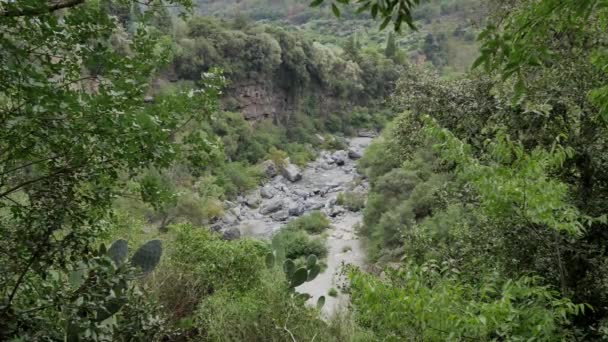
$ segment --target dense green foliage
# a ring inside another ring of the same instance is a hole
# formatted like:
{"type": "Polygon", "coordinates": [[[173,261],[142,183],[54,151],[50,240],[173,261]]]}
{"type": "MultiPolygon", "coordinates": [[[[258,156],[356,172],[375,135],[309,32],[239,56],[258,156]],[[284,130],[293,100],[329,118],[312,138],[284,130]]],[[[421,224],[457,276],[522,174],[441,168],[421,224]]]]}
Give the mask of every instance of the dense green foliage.
{"type": "Polygon", "coordinates": [[[408,1],[286,0],[200,1],[200,12],[222,18],[175,15],[193,4],[189,1],[31,1],[3,1],[0,13],[0,339],[14,341],[62,340],[67,341],[320,341],[605,340],[608,336],[608,201],[608,52],[608,5],[605,0],[526,0],[508,1],[450,0],[408,1]],[[344,137],[359,129],[378,130],[387,125],[357,165],[370,183],[369,194],[348,191],[338,194],[336,204],[364,215],[358,233],[365,241],[370,266],[346,269],[349,286],[327,289],[329,297],[350,295],[351,306],[327,319],[319,318],[326,297],[311,306],[296,288],[320,274],[328,254],[330,219],[316,211],[287,222],[268,242],[250,239],[225,240],[208,228],[220,223],[233,201],[265,182],[267,161],[279,168],[288,160],[301,166],[314,159],[318,149],[347,149],[344,137]],[[406,25],[420,30],[405,36],[406,25]]]}

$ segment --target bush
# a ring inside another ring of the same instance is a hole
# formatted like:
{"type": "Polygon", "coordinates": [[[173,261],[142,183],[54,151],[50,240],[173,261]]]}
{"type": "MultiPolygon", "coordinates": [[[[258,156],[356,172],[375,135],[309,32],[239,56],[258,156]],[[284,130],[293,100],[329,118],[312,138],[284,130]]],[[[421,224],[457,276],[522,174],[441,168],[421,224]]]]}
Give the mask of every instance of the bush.
{"type": "Polygon", "coordinates": [[[327,324],[318,317],[318,312],[313,308],[307,306],[290,294],[285,283],[277,280],[285,278],[281,271],[277,270],[264,271],[262,282],[245,293],[235,293],[223,290],[204,300],[197,311],[195,317],[195,323],[197,330],[201,332],[201,339],[207,341],[292,341],[291,333],[297,341],[337,341],[333,336],[327,324]]]}
{"type": "Polygon", "coordinates": [[[220,169],[216,171],[218,184],[223,188],[226,195],[230,197],[234,197],[256,187],[259,183],[262,177],[262,171],[257,167],[244,164],[240,162],[231,162],[223,165],[220,169]]]}
{"type": "Polygon", "coordinates": [[[258,285],[265,267],[263,259],[270,249],[260,241],[245,239],[234,241],[226,241],[204,229],[196,228],[190,225],[183,224],[170,227],[170,231],[174,233],[166,259],[161,265],[156,278],[152,284],[161,303],[175,319],[186,317],[193,311],[200,300],[206,296],[223,289],[234,292],[245,291],[258,285]]]}
{"type": "Polygon", "coordinates": [[[310,237],[305,231],[295,228],[288,228],[286,227],[273,236],[272,243],[279,250],[285,251],[284,252],[285,257],[294,260],[300,258],[305,258],[312,254],[316,255],[319,259],[326,258],[328,251],[323,238],[319,237],[310,237]]]}
{"type": "Polygon", "coordinates": [[[289,222],[285,225],[284,229],[303,230],[311,234],[317,234],[322,232],[330,227],[330,222],[324,214],[319,211],[314,211],[308,214],[297,218],[289,222]]]}
{"type": "Polygon", "coordinates": [[[343,192],[337,195],[336,204],[343,206],[349,210],[356,212],[359,211],[365,207],[366,194],[358,192],[343,192]]]}
{"type": "Polygon", "coordinates": [[[338,293],[338,291],[334,288],[333,287],[328,291],[328,295],[332,297],[337,297],[338,293]]]}
{"type": "Polygon", "coordinates": [[[495,274],[484,276],[478,274],[478,283],[471,283],[460,281],[457,270],[451,270],[448,266],[429,263],[422,266],[408,264],[397,270],[387,269],[385,281],[357,271],[350,272],[351,286],[351,298],[358,323],[376,333],[379,340],[399,341],[406,340],[440,341],[451,340],[472,340],[487,341],[496,339],[554,341],[568,338],[561,327],[569,322],[568,318],[584,311],[584,306],[574,304],[547,287],[539,285],[539,279],[524,277],[514,280],[503,279],[495,274]]]}

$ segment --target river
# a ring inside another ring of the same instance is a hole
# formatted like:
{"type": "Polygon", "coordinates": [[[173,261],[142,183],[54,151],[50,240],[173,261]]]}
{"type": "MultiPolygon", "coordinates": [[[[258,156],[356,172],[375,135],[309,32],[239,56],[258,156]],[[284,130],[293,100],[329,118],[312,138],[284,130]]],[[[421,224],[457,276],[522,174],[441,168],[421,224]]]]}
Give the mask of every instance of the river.
{"type": "Polygon", "coordinates": [[[333,152],[322,151],[317,158],[302,170],[298,170],[299,176],[291,181],[282,175],[278,175],[258,189],[236,200],[223,222],[233,230],[238,229],[237,235],[257,238],[268,239],[288,221],[312,211],[319,210],[326,214],[332,223],[327,232],[327,245],[328,249],[327,268],[312,281],[299,286],[296,291],[312,295],[310,302],[315,303],[320,296],[325,296],[326,302],[322,310],[324,316],[328,317],[348,303],[348,296],[340,291],[345,280],[340,275],[341,265],[348,264],[363,266],[365,261],[365,254],[355,230],[356,225],[362,220],[362,213],[350,211],[336,204],[336,197],[341,191],[367,192],[368,186],[367,181],[356,172],[356,161],[373,139],[365,136],[349,139],[349,150],[333,152]],[[328,292],[333,287],[338,293],[336,297],[329,296],[328,292]]]}

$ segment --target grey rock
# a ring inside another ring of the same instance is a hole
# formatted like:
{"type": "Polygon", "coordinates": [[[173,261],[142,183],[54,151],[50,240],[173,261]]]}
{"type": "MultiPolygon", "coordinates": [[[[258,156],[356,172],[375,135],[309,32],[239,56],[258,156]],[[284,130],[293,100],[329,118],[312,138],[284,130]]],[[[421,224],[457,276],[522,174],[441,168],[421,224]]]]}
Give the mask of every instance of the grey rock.
{"type": "Polygon", "coordinates": [[[324,207],[324,203],[322,202],[307,202],[306,205],[306,209],[311,210],[318,210],[324,207]]]}
{"type": "Polygon", "coordinates": [[[350,148],[348,151],[348,156],[349,158],[354,160],[359,159],[362,157],[362,154],[360,150],[354,148],[350,148]]]}
{"type": "Polygon", "coordinates": [[[288,210],[281,210],[275,213],[271,216],[273,220],[278,221],[284,221],[288,219],[290,215],[289,214],[288,210]]]}
{"type": "Polygon", "coordinates": [[[276,167],[273,161],[269,160],[265,160],[261,165],[263,171],[267,178],[272,178],[276,176],[277,176],[278,172],[276,167]]]}
{"type": "Polygon", "coordinates": [[[358,131],[358,136],[361,137],[373,138],[377,136],[377,132],[375,130],[371,130],[363,129],[358,131]]]}
{"type": "Polygon", "coordinates": [[[298,216],[302,215],[305,211],[306,209],[303,203],[301,202],[291,202],[288,208],[288,212],[290,216],[298,216]]]}
{"type": "Polygon", "coordinates": [[[295,189],[293,192],[295,195],[304,199],[306,199],[309,195],[309,193],[307,191],[299,189],[295,189]]]}
{"type": "Polygon", "coordinates": [[[280,199],[274,199],[263,205],[260,209],[260,214],[266,215],[271,214],[280,210],[283,206],[283,201],[280,199]]]}
{"type": "Polygon", "coordinates": [[[340,166],[344,165],[348,157],[348,155],[347,151],[342,150],[338,150],[340,151],[337,151],[332,154],[332,158],[337,165],[340,166]]]}
{"type": "Polygon", "coordinates": [[[258,208],[261,202],[261,197],[259,192],[258,191],[254,191],[246,196],[244,199],[244,203],[249,207],[253,209],[258,208]]]}
{"type": "Polygon", "coordinates": [[[235,227],[231,227],[229,228],[228,228],[222,232],[222,239],[225,240],[235,240],[240,238],[241,237],[241,233],[239,229],[235,227]]]}
{"type": "Polygon", "coordinates": [[[300,169],[295,165],[291,163],[287,163],[282,169],[282,175],[287,179],[292,182],[296,182],[302,179],[302,174],[300,169]]]}
{"type": "Polygon", "coordinates": [[[339,215],[344,213],[345,211],[343,207],[339,206],[335,206],[331,208],[328,213],[328,216],[333,217],[335,217],[339,215]]]}
{"type": "Polygon", "coordinates": [[[239,221],[237,216],[230,212],[228,212],[223,216],[222,221],[229,225],[233,225],[237,223],[239,221]]]}
{"type": "Polygon", "coordinates": [[[274,197],[274,190],[271,186],[267,185],[263,187],[262,187],[260,191],[260,194],[262,198],[269,199],[274,197]]]}

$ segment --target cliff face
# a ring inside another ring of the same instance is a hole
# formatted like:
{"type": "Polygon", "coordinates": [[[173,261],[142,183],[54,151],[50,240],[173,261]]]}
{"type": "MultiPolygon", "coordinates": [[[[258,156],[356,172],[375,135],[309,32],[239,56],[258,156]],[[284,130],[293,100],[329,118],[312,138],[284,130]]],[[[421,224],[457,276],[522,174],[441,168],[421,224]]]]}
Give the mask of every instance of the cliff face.
{"type": "Polygon", "coordinates": [[[225,108],[242,113],[247,120],[254,121],[269,118],[275,119],[283,113],[292,111],[294,106],[289,105],[289,98],[284,90],[280,89],[269,82],[252,82],[243,83],[236,85],[227,90],[227,97],[223,100],[225,108]]]}
{"type": "Polygon", "coordinates": [[[242,113],[245,119],[249,121],[257,121],[265,119],[271,119],[276,122],[287,123],[292,113],[300,111],[317,116],[323,116],[332,112],[339,112],[355,105],[345,99],[326,94],[319,88],[309,87],[295,94],[291,94],[286,90],[269,81],[261,80],[252,80],[231,85],[222,101],[224,109],[242,113]]]}

